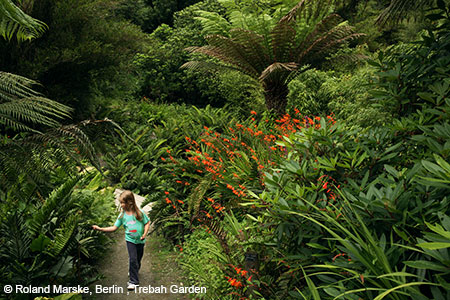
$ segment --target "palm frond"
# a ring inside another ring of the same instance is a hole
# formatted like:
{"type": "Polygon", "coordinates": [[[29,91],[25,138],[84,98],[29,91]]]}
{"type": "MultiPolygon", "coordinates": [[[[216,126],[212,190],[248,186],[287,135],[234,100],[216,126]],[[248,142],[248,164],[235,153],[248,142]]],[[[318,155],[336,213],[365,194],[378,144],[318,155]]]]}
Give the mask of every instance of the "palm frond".
{"type": "Polygon", "coordinates": [[[7,40],[11,40],[15,34],[18,41],[30,40],[38,37],[46,30],[47,26],[46,24],[38,20],[33,18],[26,14],[10,0],[0,0],[0,34],[7,40]]]}

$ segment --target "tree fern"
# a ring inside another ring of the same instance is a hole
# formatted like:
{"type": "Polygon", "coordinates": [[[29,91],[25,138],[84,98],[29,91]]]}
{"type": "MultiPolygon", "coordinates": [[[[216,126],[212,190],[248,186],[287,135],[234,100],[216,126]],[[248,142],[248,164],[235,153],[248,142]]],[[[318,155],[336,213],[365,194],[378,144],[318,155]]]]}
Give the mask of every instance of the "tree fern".
{"type": "Polygon", "coordinates": [[[15,34],[18,41],[30,40],[34,38],[38,37],[46,30],[47,26],[46,24],[40,21],[33,18],[26,14],[10,0],[0,0],[0,34],[6,39],[10,41],[15,34]]]}
{"type": "MultiPolygon", "coordinates": [[[[295,72],[304,71],[309,67],[319,67],[326,57],[337,50],[344,42],[362,37],[362,34],[353,33],[353,29],[338,16],[331,13],[333,8],[337,7],[341,1],[335,0],[301,0],[267,32],[256,32],[246,28],[230,29],[227,35],[209,35],[205,37],[208,45],[200,47],[190,47],[185,49],[193,53],[199,53],[215,58],[226,66],[236,69],[259,82],[264,91],[267,108],[280,114],[284,112],[287,101],[287,85],[292,78],[291,74],[295,72]]],[[[181,67],[198,68],[201,64],[192,60],[181,67]]]]}

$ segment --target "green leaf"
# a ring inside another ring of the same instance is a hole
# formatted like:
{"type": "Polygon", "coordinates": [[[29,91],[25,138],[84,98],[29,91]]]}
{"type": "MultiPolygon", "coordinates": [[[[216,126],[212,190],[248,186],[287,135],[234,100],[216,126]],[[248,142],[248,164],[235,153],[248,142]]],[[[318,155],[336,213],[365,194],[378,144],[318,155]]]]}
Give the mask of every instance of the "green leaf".
{"type": "Polygon", "coordinates": [[[423,99],[432,103],[435,103],[434,96],[433,94],[425,92],[420,92],[416,94],[418,95],[418,96],[423,99]]]}
{"type": "Polygon", "coordinates": [[[308,277],[303,269],[304,268],[302,268],[307,284],[310,291],[312,295],[314,300],[321,300],[320,296],[317,289],[312,280],[308,277]]]}
{"type": "Polygon", "coordinates": [[[328,250],[329,249],[319,244],[315,243],[307,243],[305,244],[312,248],[324,250],[328,250]]]}
{"type": "Polygon", "coordinates": [[[385,170],[396,178],[400,177],[399,176],[399,172],[393,167],[389,165],[384,164],[386,165],[384,165],[385,170]]]}
{"type": "Polygon", "coordinates": [[[412,267],[418,269],[426,269],[438,271],[449,271],[444,266],[428,261],[420,260],[416,260],[418,261],[404,261],[404,264],[410,267],[412,267]]]}
{"type": "Polygon", "coordinates": [[[37,238],[33,240],[30,246],[30,250],[34,252],[34,251],[38,251],[40,252],[44,250],[46,246],[50,243],[51,239],[46,236],[42,234],[40,234],[37,238]]]}
{"type": "Polygon", "coordinates": [[[450,247],[450,243],[440,242],[429,242],[427,243],[420,243],[416,245],[419,246],[419,247],[431,250],[443,249],[448,248],[450,247]]]}
{"type": "Polygon", "coordinates": [[[389,294],[399,289],[401,289],[407,287],[418,285],[438,285],[434,283],[420,282],[410,282],[412,283],[408,283],[397,286],[388,290],[387,290],[376,297],[374,300],[380,300],[382,299],[389,294]]]}

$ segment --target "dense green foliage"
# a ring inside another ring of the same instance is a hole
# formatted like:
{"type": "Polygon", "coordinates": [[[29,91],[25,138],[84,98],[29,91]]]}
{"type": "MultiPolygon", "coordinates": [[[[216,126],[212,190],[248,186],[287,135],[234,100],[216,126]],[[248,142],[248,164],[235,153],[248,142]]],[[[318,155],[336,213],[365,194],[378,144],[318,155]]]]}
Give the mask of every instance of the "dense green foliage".
{"type": "MultiPolygon", "coordinates": [[[[113,188],[130,189],[154,203],[150,216],[154,226],[175,248],[188,285],[207,286],[207,294],[189,296],[206,299],[383,299],[404,300],[449,299],[450,216],[449,199],[450,175],[450,13],[448,0],[424,1],[326,1],[265,0],[145,1],[85,1],[31,1],[2,1],[0,7],[9,4],[17,12],[0,27],[4,40],[0,41],[0,259],[1,285],[90,284],[99,279],[95,263],[107,249],[107,237],[90,230],[93,223],[108,225],[113,221],[113,188]],[[185,63],[195,67],[216,66],[202,71],[179,68],[185,63]],[[408,19],[404,13],[420,6],[424,9],[408,19]]],[[[42,295],[11,295],[28,298],[42,295]]]]}

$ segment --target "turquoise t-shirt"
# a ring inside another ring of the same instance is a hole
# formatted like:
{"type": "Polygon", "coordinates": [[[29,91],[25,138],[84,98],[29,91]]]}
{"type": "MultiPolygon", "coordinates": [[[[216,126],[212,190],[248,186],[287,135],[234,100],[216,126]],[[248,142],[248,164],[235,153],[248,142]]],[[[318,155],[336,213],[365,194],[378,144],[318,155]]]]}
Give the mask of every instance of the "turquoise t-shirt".
{"type": "Polygon", "coordinates": [[[146,239],[142,240],[140,238],[144,232],[144,225],[148,223],[149,219],[145,213],[141,210],[142,216],[142,221],[140,221],[136,218],[134,214],[129,215],[125,212],[121,213],[116,221],[114,225],[119,227],[123,224],[125,231],[125,240],[131,242],[135,244],[144,244],[146,239]]]}

